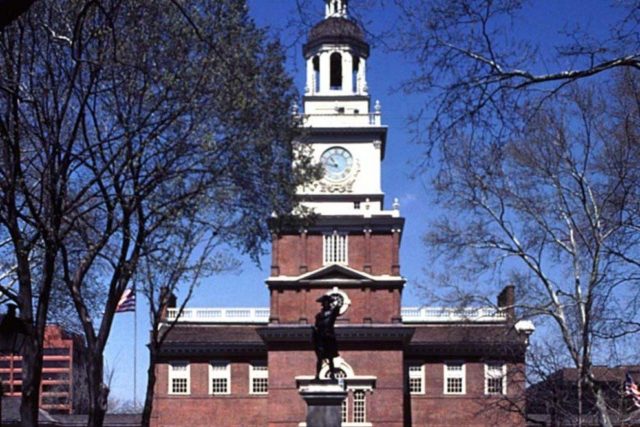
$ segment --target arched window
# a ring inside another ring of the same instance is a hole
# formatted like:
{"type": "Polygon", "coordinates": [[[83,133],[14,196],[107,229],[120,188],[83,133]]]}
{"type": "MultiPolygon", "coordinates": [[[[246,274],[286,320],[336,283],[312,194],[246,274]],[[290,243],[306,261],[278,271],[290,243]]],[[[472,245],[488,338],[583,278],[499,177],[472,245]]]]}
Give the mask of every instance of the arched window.
{"type": "Polygon", "coordinates": [[[342,90],[342,57],[340,53],[334,52],[330,57],[330,90],[342,90]]]}
{"type": "Polygon", "coordinates": [[[359,57],[354,55],[353,57],[352,78],[352,90],[354,93],[357,92],[358,88],[358,78],[359,64],[360,60],[359,57]]]}
{"type": "Polygon", "coordinates": [[[313,57],[313,66],[314,92],[318,92],[320,89],[320,61],[318,56],[313,57]]]}

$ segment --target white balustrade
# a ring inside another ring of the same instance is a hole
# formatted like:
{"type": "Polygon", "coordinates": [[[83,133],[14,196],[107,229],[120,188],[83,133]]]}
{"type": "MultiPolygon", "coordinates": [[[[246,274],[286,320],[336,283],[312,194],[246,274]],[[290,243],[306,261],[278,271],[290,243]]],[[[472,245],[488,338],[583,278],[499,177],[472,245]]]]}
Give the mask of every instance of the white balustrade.
{"type": "MultiPolygon", "coordinates": [[[[453,308],[431,307],[403,307],[401,311],[403,323],[424,323],[457,322],[501,322],[506,321],[506,313],[492,307],[476,308],[453,308]]],[[[268,323],[270,312],[269,308],[185,308],[177,322],[218,323],[247,323],[264,324],[268,323]]],[[[179,309],[168,309],[167,321],[175,321],[179,309]]]]}
{"type": "Polygon", "coordinates": [[[375,113],[365,113],[361,114],[345,113],[321,114],[310,114],[302,115],[304,126],[324,127],[328,126],[333,127],[356,127],[381,126],[381,113],[375,113]]]}
{"type": "MultiPolygon", "coordinates": [[[[198,322],[205,323],[209,322],[218,323],[268,323],[270,310],[267,308],[185,308],[180,316],[177,320],[179,322],[198,322]]],[[[178,309],[173,308],[168,310],[167,317],[167,321],[175,321],[178,314],[178,309]]]]}
{"type": "Polygon", "coordinates": [[[498,322],[506,320],[506,312],[497,310],[493,307],[471,308],[454,308],[432,307],[404,307],[401,311],[402,319],[404,323],[420,323],[443,322],[461,322],[465,321],[476,322],[498,322]]]}

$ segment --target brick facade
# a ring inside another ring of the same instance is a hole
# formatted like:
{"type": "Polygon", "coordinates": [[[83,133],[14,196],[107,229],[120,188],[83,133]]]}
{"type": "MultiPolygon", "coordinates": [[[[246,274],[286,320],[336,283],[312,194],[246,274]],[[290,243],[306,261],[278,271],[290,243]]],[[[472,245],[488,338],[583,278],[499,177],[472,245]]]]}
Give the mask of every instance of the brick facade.
{"type": "MultiPolygon", "coordinates": [[[[340,355],[335,361],[348,396],[344,410],[344,426],[375,427],[444,426],[524,426],[524,419],[513,405],[524,392],[523,371],[527,337],[513,326],[514,288],[509,287],[498,297],[497,312],[471,319],[451,311],[420,317],[403,316],[401,302],[405,279],[401,276],[399,253],[404,224],[396,202],[390,211],[383,210],[383,195],[380,191],[380,163],[385,155],[386,127],[379,124],[379,108],[372,116],[359,114],[369,110],[369,97],[364,80],[364,68],[358,69],[359,83],[353,88],[348,84],[334,93],[323,73],[331,72],[329,55],[342,55],[350,67],[355,54],[357,62],[368,57],[368,47],[357,24],[344,17],[329,16],[311,31],[311,39],[304,49],[309,78],[315,79],[314,63],[319,64],[320,85],[310,85],[323,96],[305,96],[305,115],[319,126],[307,126],[304,138],[326,157],[326,176],[314,187],[300,192],[301,199],[319,214],[306,224],[280,217],[273,220],[271,275],[266,281],[270,297],[269,321],[252,319],[202,320],[179,321],[169,333],[160,353],[152,424],[157,427],[184,426],[246,427],[251,426],[300,427],[307,410],[298,390],[314,378],[316,358],[312,348],[312,326],[320,305],[315,301],[324,294],[340,294],[348,308],[336,321],[336,334],[340,355]],[[261,395],[250,394],[251,363],[258,360],[268,368],[268,393],[261,395]],[[211,379],[212,372],[230,377],[230,389],[225,388],[225,378],[211,379]],[[420,382],[420,392],[410,389],[410,369],[413,374],[413,388],[420,382]],[[212,380],[225,394],[211,393],[212,380]],[[445,373],[455,377],[447,383],[445,373]]],[[[327,11],[347,11],[335,2],[327,3],[327,11]]]]}

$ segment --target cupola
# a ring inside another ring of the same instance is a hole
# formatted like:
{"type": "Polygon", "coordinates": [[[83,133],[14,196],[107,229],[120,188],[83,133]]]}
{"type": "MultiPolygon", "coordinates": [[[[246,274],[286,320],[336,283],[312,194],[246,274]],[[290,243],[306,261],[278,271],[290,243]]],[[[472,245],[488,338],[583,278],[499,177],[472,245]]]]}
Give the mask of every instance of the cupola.
{"type": "Polygon", "coordinates": [[[326,10],[325,19],[317,24],[310,30],[307,43],[303,47],[303,53],[307,63],[307,84],[305,89],[306,95],[366,95],[368,91],[366,81],[366,60],[369,55],[369,46],[365,39],[363,30],[357,23],[348,17],[348,0],[326,0],[326,10]]]}

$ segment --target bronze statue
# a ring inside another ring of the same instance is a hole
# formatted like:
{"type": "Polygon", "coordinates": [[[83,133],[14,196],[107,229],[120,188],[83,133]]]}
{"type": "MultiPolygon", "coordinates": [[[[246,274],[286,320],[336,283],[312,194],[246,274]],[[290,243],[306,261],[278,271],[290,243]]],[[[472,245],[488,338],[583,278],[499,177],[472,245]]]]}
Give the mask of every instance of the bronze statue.
{"type": "Polygon", "coordinates": [[[333,359],[339,355],[338,352],[334,326],[337,317],[338,317],[342,303],[342,299],[336,296],[324,295],[315,300],[323,305],[320,312],[316,314],[315,323],[313,330],[313,340],[317,361],[315,378],[319,381],[319,375],[324,359],[328,360],[330,372],[330,378],[335,380],[335,369],[333,359]]]}

